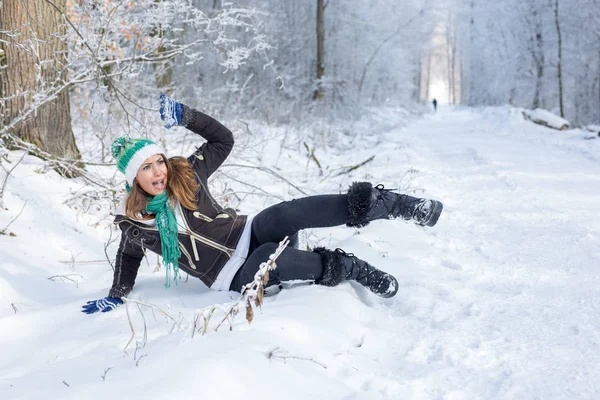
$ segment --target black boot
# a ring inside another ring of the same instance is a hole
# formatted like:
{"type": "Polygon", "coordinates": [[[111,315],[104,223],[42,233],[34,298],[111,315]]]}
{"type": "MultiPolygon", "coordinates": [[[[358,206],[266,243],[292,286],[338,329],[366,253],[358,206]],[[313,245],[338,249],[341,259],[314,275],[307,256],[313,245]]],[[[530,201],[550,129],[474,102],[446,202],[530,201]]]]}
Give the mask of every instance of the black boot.
{"type": "Polygon", "coordinates": [[[371,183],[365,182],[355,182],[350,187],[348,193],[348,203],[350,218],[346,226],[355,227],[362,227],[367,225],[371,220],[402,218],[406,220],[411,220],[422,226],[435,226],[443,209],[443,205],[440,201],[412,197],[404,194],[395,193],[381,185],[373,187],[371,183]]]}
{"type": "Polygon", "coordinates": [[[352,254],[345,252],[339,248],[333,251],[320,247],[313,250],[321,255],[324,269],[323,276],[315,283],[326,286],[335,286],[346,280],[353,280],[364,286],[377,295],[386,298],[392,297],[398,292],[398,282],[393,276],[376,268],[365,261],[359,259],[352,254]]]}

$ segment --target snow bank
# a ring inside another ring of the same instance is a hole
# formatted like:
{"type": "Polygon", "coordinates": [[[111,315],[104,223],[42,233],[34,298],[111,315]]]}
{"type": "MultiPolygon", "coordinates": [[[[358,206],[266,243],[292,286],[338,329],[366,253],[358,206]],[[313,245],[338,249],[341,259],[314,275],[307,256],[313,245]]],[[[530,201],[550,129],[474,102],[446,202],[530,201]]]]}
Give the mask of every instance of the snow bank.
{"type": "MultiPolygon", "coordinates": [[[[304,242],[349,251],[396,276],[401,287],[396,297],[382,300],[349,282],[333,288],[304,284],[267,298],[250,326],[241,315],[232,326],[191,338],[189,330],[195,310],[236,300],[236,293],[210,291],[197,279],[185,280],[164,290],[164,271],[155,271],[156,256],[143,261],[131,299],[154,304],[184,323],[181,331],[160,314],[128,307],[137,334],[126,355],[123,350],[131,335],[125,306],[106,314],[85,315],[78,311],[86,301],[106,295],[113,273],[103,253],[109,227],[67,207],[64,200],[84,182],[62,179],[52,171],[40,175],[37,159],[26,157],[7,182],[4,209],[0,211],[0,230],[28,203],[9,230],[17,236],[0,235],[0,399],[21,400],[47,398],[74,399],[138,398],[165,399],[355,399],[600,399],[600,368],[595,349],[600,342],[598,289],[600,257],[599,237],[600,140],[585,140],[581,134],[547,135],[547,128],[524,121],[513,108],[459,109],[447,108],[389,132],[367,131],[361,139],[349,137],[336,148],[319,147],[315,153],[321,164],[323,175],[300,141],[285,129],[268,126],[242,128],[236,144],[238,154],[219,170],[228,176],[212,183],[215,193],[230,194],[232,205],[250,213],[283,199],[302,196],[293,186],[264,171],[243,169],[239,164],[258,160],[308,193],[343,192],[353,180],[366,180],[392,187],[414,188],[419,195],[443,200],[445,208],[439,223],[431,230],[401,221],[376,221],[359,230],[340,227],[307,231],[304,242]],[[338,175],[346,166],[375,154],[373,161],[350,173],[338,175]],[[264,192],[253,193],[234,179],[249,180],[264,192]]],[[[10,161],[16,162],[21,154],[11,152],[10,161]]],[[[176,145],[196,145],[194,138],[176,145]]],[[[114,256],[114,245],[107,252],[114,256]]]]}

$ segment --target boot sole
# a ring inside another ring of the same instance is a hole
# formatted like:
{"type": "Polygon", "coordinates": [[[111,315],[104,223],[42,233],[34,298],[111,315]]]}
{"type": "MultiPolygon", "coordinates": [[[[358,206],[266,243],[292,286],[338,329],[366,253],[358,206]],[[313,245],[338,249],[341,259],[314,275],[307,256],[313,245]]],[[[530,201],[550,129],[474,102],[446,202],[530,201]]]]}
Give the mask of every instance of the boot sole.
{"type": "Polygon", "coordinates": [[[440,201],[432,200],[433,204],[433,209],[430,215],[430,218],[423,225],[431,227],[435,225],[437,222],[443,210],[443,205],[440,201]]]}
{"type": "Polygon", "coordinates": [[[381,293],[371,289],[372,292],[378,296],[384,298],[389,298],[393,297],[397,294],[399,287],[399,285],[397,279],[391,275],[386,273],[386,278],[390,281],[389,283],[388,290],[392,287],[391,291],[381,293]]]}
{"type": "Polygon", "coordinates": [[[380,297],[385,298],[389,298],[393,297],[397,294],[399,287],[398,283],[396,279],[394,279],[393,283],[395,287],[393,291],[388,293],[380,294],[379,295],[380,297]]]}

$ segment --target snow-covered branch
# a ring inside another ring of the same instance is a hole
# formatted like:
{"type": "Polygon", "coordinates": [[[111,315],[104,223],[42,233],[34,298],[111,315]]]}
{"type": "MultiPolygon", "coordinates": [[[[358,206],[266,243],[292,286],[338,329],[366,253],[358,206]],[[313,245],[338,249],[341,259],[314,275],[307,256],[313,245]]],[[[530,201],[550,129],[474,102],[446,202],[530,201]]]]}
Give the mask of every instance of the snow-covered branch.
{"type": "MultiPolygon", "coordinates": [[[[205,52],[216,52],[222,59],[223,71],[240,68],[253,54],[269,47],[260,31],[260,19],[265,15],[260,11],[229,6],[209,15],[187,0],[158,1],[148,0],[129,2],[122,0],[109,0],[102,2],[69,2],[65,11],[50,0],[42,0],[62,16],[67,31],[51,33],[52,37],[69,43],[68,53],[40,51],[46,42],[28,27],[36,21],[0,31],[3,48],[2,58],[20,53],[28,54],[35,62],[37,86],[35,90],[14,88],[10,94],[0,95],[0,115],[11,109],[11,114],[0,129],[0,134],[12,132],[41,108],[56,100],[58,96],[68,90],[77,101],[105,102],[106,106],[94,106],[94,114],[118,106],[121,110],[110,117],[114,125],[124,121],[128,130],[145,125],[139,111],[150,110],[135,98],[150,91],[166,91],[175,85],[171,68],[176,59],[184,59],[188,65],[202,60],[205,52]],[[64,71],[55,82],[47,82],[41,66],[50,63],[64,71]],[[248,32],[245,41],[233,36],[240,27],[248,32]],[[197,34],[190,40],[183,32],[192,30],[197,34]],[[21,40],[24,29],[28,31],[29,39],[21,40]]],[[[77,122],[92,112],[87,110],[83,115],[73,115],[77,122]]],[[[105,139],[110,143],[112,136],[105,139]]]]}

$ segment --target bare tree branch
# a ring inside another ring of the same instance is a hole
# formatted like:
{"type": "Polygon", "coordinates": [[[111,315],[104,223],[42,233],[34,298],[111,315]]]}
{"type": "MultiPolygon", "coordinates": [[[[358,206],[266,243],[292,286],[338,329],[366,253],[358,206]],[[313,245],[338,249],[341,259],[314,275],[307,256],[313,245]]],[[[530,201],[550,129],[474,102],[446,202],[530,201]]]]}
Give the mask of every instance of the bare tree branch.
{"type": "Polygon", "coordinates": [[[402,31],[402,29],[411,24],[415,20],[423,16],[424,14],[422,10],[420,13],[407,21],[403,24],[398,26],[396,30],[386,38],[377,46],[365,65],[362,72],[358,87],[358,97],[360,97],[365,78],[370,65],[375,59],[377,55],[382,48],[387,43],[402,31]]]}
{"type": "Polygon", "coordinates": [[[77,163],[73,163],[73,160],[65,159],[55,156],[42,150],[38,147],[21,139],[10,133],[1,134],[2,130],[0,130],[0,138],[5,142],[7,146],[16,149],[26,150],[28,153],[40,158],[48,163],[50,168],[57,170],[60,173],[67,176],[77,176],[82,178],[87,182],[93,185],[104,189],[111,190],[112,188],[92,178],[88,172],[78,166],[77,163]]]}
{"type": "Polygon", "coordinates": [[[72,276],[77,276],[81,278],[82,278],[82,275],[76,274],[69,274],[65,275],[55,275],[48,278],[49,280],[54,281],[54,279],[56,279],[67,280],[76,284],[76,287],[78,287],[78,281],[71,278],[69,277],[72,276]]]}
{"type": "Polygon", "coordinates": [[[228,163],[221,165],[221,168],[226,167],[234,167],[243,168],[256,169],[270,174],[287,183],[294,188],[299,192],[305,195],[309,195],[307,193],[291,182],[277,173],[270,169],[266,167],[260,166],[253,166],[249,165],[235,164],[228,163]]]}
{"type": "Polygon", "coordinates": [[[106,258],[110,265],[114,273],[115,268],[108,254],[107,250],[109,246],[117,240],[117,238],[113,239],[112,238],[113,233],[112,232],[112,226],[110,226],[109,229],[110,235],[108,240],[105,244],[104,247],[104,251],[106,258]]]}
{"type": "Polygon", "coordinates": [[[103,375],[101,377],[104,382],[106,380],[106,376],[108,372],[112,369],[112,367],[108,367],[110,368],[105,369],[103,375]]]}
{"type": "Polygon", "coordinates": [[[375,155],[371,156],[371,157],[360,163],[350,167],[346,167],[346,169],[342,171],[335,175],[333,176],[338,176],[350,173],[351,172],[372,161],[375,157],[375,155]]]}
{"type": "Polygon", "coordinates": [[[28,153],[25,151],[21,157],[15,165],[9,170],[7,170],[4,166],[0,160],[0,164],[6,173],[6,175],[1,188],[0,189],[0,207],[4,206],[3,205],[3,197],[7,182],[10,175],[13,171],[23,160],[28,153]]]}
{"type": "Polygon", "coordinates": [[[13,218],[6,227],[2,230],[0,230],[0,235],[5,235],[10,225],[20,216],[24,209],[27,203],[27,200],[26,200],[22,208],[15,218],[13,218]]]}

